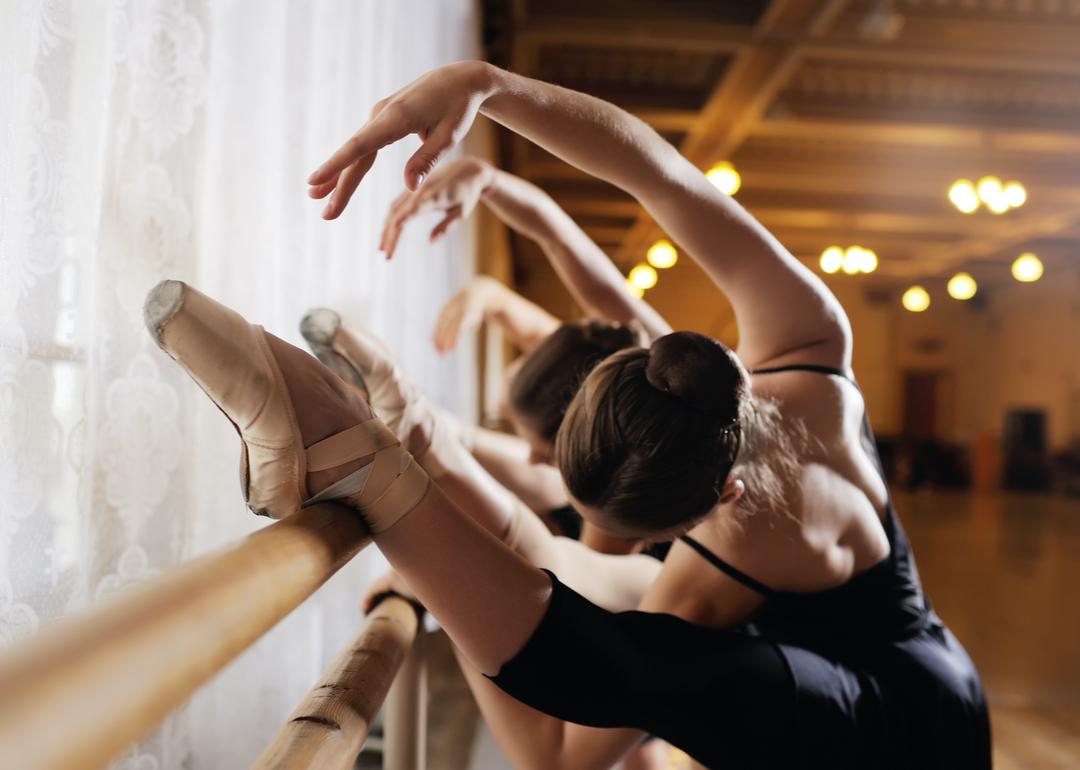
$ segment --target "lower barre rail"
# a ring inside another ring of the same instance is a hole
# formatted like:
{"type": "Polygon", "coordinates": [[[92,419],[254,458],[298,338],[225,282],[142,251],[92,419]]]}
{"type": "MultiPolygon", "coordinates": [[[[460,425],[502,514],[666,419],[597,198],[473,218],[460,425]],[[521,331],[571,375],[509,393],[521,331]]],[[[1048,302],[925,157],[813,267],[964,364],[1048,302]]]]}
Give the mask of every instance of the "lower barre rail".
{"type": "Polygon", "coordinates": [[[351,770],[366,738],[368,731],[417,635],[418,623],[416,612],[408,602],[398,597],[389,597],[381,602],[366,618],[360,631],[348,648],[339,655],[293,713],[272,742],[254,764],[251,770],[351,770]]]}
{"type": "Polygon", "coordinates": [[[157,578],[133,588],[87,614],[59,621],[28,641],[0,653],[0,767],[24,770],[95,770],[152,729],[202,685],[308,597],[368,542],[359,519],[345,508],[326,503],[304,509],[253,534],[233,546],[178,566],[157,578]]]}
{"type": "Polygon", "coordinates": [[[421,634],[405,659],[387,697],[384,715],[383,770],[424,770],[426,763],[427,707],[428,695],[424,652],[425,635],[421,634]]]}

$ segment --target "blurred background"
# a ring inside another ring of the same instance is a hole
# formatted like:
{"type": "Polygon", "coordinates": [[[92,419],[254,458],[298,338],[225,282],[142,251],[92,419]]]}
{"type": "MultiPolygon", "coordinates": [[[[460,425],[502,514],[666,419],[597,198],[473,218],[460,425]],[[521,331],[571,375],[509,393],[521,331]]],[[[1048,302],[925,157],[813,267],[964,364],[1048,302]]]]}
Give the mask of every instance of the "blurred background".
{"type": "MultiPolygon", "coordinates": [[[[1080,0],[313,0],[0,0],[0,644],[17,643],[59,618],[87,610],[116,593],[261,527],[236,496],[236,437],[201,393],[157,350],[141,325],[141,297],[162,277],[184,278],[299,345],[296,322],[309,307],[328,304],[382,336],[429,397],[466,418],[494,423],[507,347],[491,329],[440,358],[429,343],[438,308],[477,272],[493,275],[566,321],[581,317],[535,245],[502,229],[485,210],[434,248],[414,225],[390,264],[374,255],[383,217],[402,187],[400,171],[415,141],[384,151],[344,218],[328,226],[306,195],[306,174],[366,119],[371,105],[436,65],[474,57],[611,100],[645,119],[753,214],[837,293],[855,328],[854,364],[930,598],[979,666],[990,694],[997,768],[1080,768],[1080,95],[1080,0]]],[[[197,770],[247,766],[360,624],[359,593],[384,564],[369,548],[149,736],[116,760],[112,770],[197,770]]],[[[465,148],[539,185],[573,216],[670,323],[735,344],[739,334],[725,298],[630,198],[482,120],[465,148]]],[[[429,769],[503,768],[504,761],[469,711],[446,646],[432,648],[429,769]]],[[[378,762],[378,741],[371,739],[361,759],[378,762]]]]}

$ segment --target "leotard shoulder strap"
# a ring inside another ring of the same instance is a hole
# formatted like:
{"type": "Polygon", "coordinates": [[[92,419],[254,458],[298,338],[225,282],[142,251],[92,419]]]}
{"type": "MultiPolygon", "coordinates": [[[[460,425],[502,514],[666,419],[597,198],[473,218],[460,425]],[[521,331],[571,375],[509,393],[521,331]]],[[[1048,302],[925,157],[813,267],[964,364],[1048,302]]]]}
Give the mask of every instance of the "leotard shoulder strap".
{"type": "Polygon", "coordinates": [[[774,596],[777,592],[729,564],[688,534],[684,534],[678,538],[691,547],[703,558],[729,577],[750,589],[768,598],[774,596]]]}
{"type": "Polygon", "coordinates": [[[856,385],[854,378],[846,372],[838,368],[812,364],[793,364],[784,366],[756,369],[751,371],[751,375],[757,375],[778,373],[792,371],[807,371],[840,377],[856,385]]]}

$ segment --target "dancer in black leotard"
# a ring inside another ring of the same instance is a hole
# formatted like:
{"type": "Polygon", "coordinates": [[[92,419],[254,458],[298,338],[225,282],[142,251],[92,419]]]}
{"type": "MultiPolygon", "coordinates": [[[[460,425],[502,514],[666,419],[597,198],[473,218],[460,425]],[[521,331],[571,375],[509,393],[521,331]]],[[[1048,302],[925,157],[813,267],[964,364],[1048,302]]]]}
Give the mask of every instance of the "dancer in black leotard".
{"type": "MultiPolygon", "coordinates": [[[[527,646],[493,679],[500,687],[550,714],[597,727],[633,725],[656,733],[681,746],[709,767],[985,768],[990,766],[989,720],[977,673],[963,649],[938,618],[923,595],[907,538],[890,501],[884,523],[891,550],[885,559],[836,588],[810,593],[773,590],[720,558],[687,534],[679,538],[724,574],[765,598],[739,633],[712,631],[662,616],[639,613],[604,614],[556,581],[551,608],[527,646]],[[662,654],[671,648],[680,650],[676,660],[662,654]]],[[[805,370],[839,377],[857,387],[845,373],[828,367],[790,365],[753,373],[805,370]]],[[[863,420],[866,444],[874,447],[868,419],[863,420]]]]}
{"type": "MultiPolygon", "coordinates": [[[[799,362],[849,372],[851,336],[845,315],[831,293],[755,221],[645,125],[607,103],[470,62],[432,72],[379,105],[372,120],[311,177],[314,197],[333,195],[325,216],[338,216],[380,148],[412,132],[425,140],[406,168],[406,182],[415,187],[444,151],[460,138],[480,109],[576,165],[634,194],[722,289],[734,305],[740,331],[738,357],[707,337],[679,332],[608,358],[586,379],[559,429],[557,462],[579,510],[593,523],[621,536],[660,538],[685,534],[772,593],[766,595],[710,565],[679,540],[634,612],[614,613],[594,605],[530,564],[449,502],[443,490],[403,456],[360,397],[336,386],[327,370],[200,300],[183,313],[170,286],[151,298],[147,313],[157,337],[233,418],[247,444],[247,493],[261,511],[286,512],[308,493],[352,506],[371,527],[374,541],[474,667],[514,694],[516,701],[481,677],[476,694],[515,762],[527,767],[607,768],[648,729],[716,767],[987,767],[986,707],[971,662],[925,606],[874,457],[867,449],[862,395],[847,382],[805,371],[764,372],[799,362]],[[245,395],[235,382],[285,384],[270,392],[245,395]],[[227,358],[216,354],[225,341],[244,349],[227,358]],[[220,361],[229,363],[229,381],[217,382],[220,361]],[[260,435],[270,425],[283,435],[260,435]],[[619,727],[608,732],[580,724],[619,727]]],[[[419,422],[401,435],[424,464],[435,443],[419,422]]]]}

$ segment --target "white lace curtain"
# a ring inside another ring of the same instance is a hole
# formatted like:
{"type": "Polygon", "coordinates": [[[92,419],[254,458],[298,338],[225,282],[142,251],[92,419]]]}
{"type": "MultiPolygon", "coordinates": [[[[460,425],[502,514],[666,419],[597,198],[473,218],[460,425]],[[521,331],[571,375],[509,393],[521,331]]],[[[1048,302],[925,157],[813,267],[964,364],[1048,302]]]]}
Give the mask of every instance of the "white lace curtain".
{"type": "MultiPolygon", "coordinates": [[[[474,354],[468,349],[439,361],[427,341],[438,305],[472,269],[467,234],[431,249],[417,226],[392,265],[375,254],[382,214],[401,187],[401,168],[413,145],[385,150],[341,222],[324,223],[306,194],[305,175],[365,120],[370,105],[434,65],[476,55],[477,14],[470,0],[0,0],[0,645],[32,635],[53,619],[86,609],[105,596],[264,525],[241,506],[236,477],[238,441],[225,421],[152,343],[141,323],[142,296],[161,277],[183,277],[294,343],[299,316],[311,305],[330,305],[381,334],[434,399],[469,415],[475,392],[474,354]]],[[[356,630],[361,584],[379,568],[375,553],[365,553],[143,742],[114,763],[124,770],[244,767],[255,757],[325,665],[356,630]]]]}

